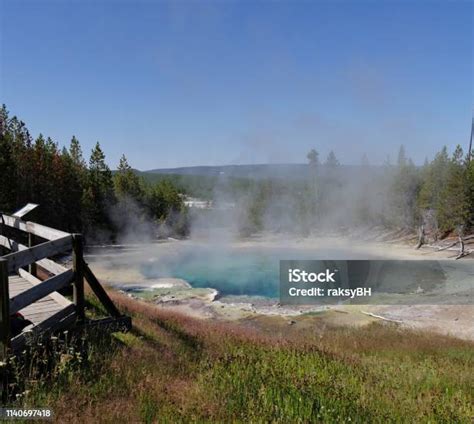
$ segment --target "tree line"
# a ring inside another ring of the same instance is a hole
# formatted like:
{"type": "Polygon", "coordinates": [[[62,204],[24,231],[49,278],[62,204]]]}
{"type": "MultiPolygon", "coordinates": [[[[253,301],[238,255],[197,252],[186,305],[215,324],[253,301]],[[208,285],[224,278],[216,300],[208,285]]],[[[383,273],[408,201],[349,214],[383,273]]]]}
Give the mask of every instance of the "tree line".
{"type": "MultiPolygon", "coordinates": [[[[145,179],[131,167],[123,155],[115,173],[107,166],[104,152],[97,142],[86,162],[79,141],[73,136],[68,147],[59,148],[56,142],[41,135],[33,139],[24,123],[16,117],[10,117],[5,105],[0,112],[0,210],[10,213],[29,202],[40,204],[29,219],[70,232],[84,232],[90,241],[114,241],[119,236],[187,235],[196,212],[191,216],[183,202],[183,193],[198,197],[213,198],[216,207],[221,202],[235,205],[234,210],[222,212],[244,236],[263,230],[289,232],[304,235],[327,229],[339,230],[375,226],[413,230],[421,226],[434,238],[441,238],[452,232],[460,234],[474,231],[474,161],[458,146],[451,155],[445,146],[431,161],[426,160],[423,166],[416,166],[401,145],[395,165],[388,161],[382,166],[371,166],[365,154],[359,166],[351,168],[340,164],[334,152],[330,152],[326,160],[322,164],[315,148],[308,153],[308,173],[292,178],[267,178],[263,179],[186,176],[170,176],[145,179]]],[[[217,218],[213,215],[211,225],[217,225],[217,218]]]]}
{"type": "Polygon", "coordinates": [[[328,230],[346,230],[379,226],[386,228],[416,230],[423,226],[425,233],[435,239],[443,238],[451,233],[461,235],[474,231],[474,162],[458,145],[451,156],[445,146],[431,161],[426,160],[423,166],[416,166],[401,145],[395,165],[388,160],[383,166],[371,166],[365,154],[362,158],[360,165],[353,168],[341,166],[334,152],[330,152],[325,162],[321,163],[318,152],[313,148],[307,155],[309,171],[304,177],[291,180],[267,179],[239,185],[234,191],[234,199],[237,203],[239,230],[245,235],[264,230],[298,233],[302,235],[328,230]]]}
{"type": "Polygon", "coordinates": [[[444,237],[453,232],[460,236],[474,230],[474,162],[458,144],[451,156],[445,146],[436,155],[430,163],[427,159],[422,167],[416,167],[406,155],[404,147],[400,148],[397,163],[393,170],[394,178],[390,193],[392,197],[392,209],[389,219],[393,225],[411,228],[423,225],[426,229],[435,239],[444,237]]]}
{"type": "Polygon", "coordinates": [[[157,234],[169,234],[186,235],[188,228],[187,212],[180,194],[175,186],[168,180],[150,183],[139,177],[129,165],[124,155],[121,159],[117,171],[113,173],[106,163],[105,155],[98,141],[92,150],[88,162],[84,157],[79,140],[73,136],[68,147],[60,148],[58,144],[50,138],[40,134],[35,140],[30,134],[25,124],[15,116],[11,117],[5,105],[0,110],[0,191],[0,207],[2,212],[11,213],[29,202],[41,205],[32,214],[31,219],[68,232],[83,232],[90,241],[114,241],[121,233],[133,234],[135,230],[146,224],[148,232],[153,231],[157,234]]]}

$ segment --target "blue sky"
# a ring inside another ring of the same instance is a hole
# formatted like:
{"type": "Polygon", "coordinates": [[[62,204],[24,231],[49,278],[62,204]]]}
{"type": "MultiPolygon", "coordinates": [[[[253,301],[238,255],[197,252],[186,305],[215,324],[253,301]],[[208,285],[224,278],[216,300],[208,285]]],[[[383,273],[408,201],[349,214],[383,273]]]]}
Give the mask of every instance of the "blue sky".
{"type": "Polygon", "coordinates": [[[404,143],[410,156],[419,164],[446,144],[452,149],[459,142],[467,147],[473,106],[473,3],[469,1],[277,1],[149,1],[1,0],[0,101],[25,121],[34,136],[41,132],[63,145],[75,134],[81,142],[86,155],[96,141],[100,141],[113,168],[123,152],[133,166],[142,170],[160,167],[249,163],[304,162],[307,151],[314,146],[324,158],[332,148],[342,163],[357,164],[365,152],[373,164],[382,163],[388,154],[395,159],[399,144],[404,143]]]}

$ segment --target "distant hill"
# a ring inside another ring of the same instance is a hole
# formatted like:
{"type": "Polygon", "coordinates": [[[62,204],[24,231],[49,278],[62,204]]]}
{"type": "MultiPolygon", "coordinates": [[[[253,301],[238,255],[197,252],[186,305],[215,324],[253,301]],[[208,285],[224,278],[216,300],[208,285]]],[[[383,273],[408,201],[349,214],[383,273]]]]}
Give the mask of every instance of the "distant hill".
{"type": "MultiPolygon", "coordinates": [[[[156,169],[144,171],[145,174],[162,174],[185,175],[190,175],[214,177],[222,176],[238,178],[250,178],[254,179],[271,178],[283,178],[287,179],[302,178],[309,176],[309,166],[306,164],[256,164],[254,165],[234,165],[212,166],[198,166],[171,168],[156,169]]],[[[341,165],[340,170],[344,173],[352,174],[360,171],[361,166],[341,165]]],[[[324,171],[325,167],[322,164],[320,169],[324,171]]]]}
{"type": "MultiPolygon", "coordinates": [[[[170,181],[182,192],[194,197],[205,199],[212,199],[216,185],[226,182],[235,187],[245,190],[250,182],[269,179],[291,182],[310,178],[310,167],[306,164],[257,164],[255,165],[233,165],[211,166],[198,166],[156,169],[145,171],[133,170],[140,176],[148,182],[154,184],[164,180],[170,181]]],[[[361,166],[345,165],[339,165],[338,174],[343,180],[355,182],[365,175],[368,169],[361,166]]],[[[369,171],[373,178],[377,178],[383,174],[383,166],[371,166],[369,171]]],[[[320,164],[319,175],[325,177],[325,172],[328,168],[320,164]]]]}

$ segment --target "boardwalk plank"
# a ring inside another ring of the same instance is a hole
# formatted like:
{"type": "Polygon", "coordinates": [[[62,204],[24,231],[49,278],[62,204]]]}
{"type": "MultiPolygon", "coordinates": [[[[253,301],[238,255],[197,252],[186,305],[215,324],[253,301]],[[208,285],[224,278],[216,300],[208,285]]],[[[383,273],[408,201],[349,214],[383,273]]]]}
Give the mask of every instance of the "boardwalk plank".
{"type": "MultiPolygon", "coordinates": [[[[47,321],[67,306],[72,305],[71,302],[56,292],[46,296],[20,310],[20,312],[24,318],[32,322],[35,326],[47,321]]],[[[40,280],[36,279],[29,274],[23,273],[28,279],[18,275],[11,275],[9,278],[9,294],[11,299],[41,283],[40,280]]]]}

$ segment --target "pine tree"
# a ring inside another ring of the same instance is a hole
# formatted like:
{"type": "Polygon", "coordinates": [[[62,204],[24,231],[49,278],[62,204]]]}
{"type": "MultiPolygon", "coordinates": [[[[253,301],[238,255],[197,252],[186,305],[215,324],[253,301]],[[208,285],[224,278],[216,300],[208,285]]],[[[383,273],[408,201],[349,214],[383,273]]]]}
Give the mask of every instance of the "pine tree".
{"type": "Polygon", "coordinates": [[[9,121],[8,112],[4,104],[0,112],[0,181],[8,181],[8,184],[0,184],[0,207],[2,212],[11,211],[16,207],[16,196],[19,188],[18,185],[19,181],[15,178],[18,172],[17,169],[17,163],[15,160],[13,135],[8,130],[8,125],[9,121]]]}
{"type": "Polygon", "coordinates": [[[440,221],[441,195],[445,190],[449,169],[449,154],[445,145],[442,150],[436,154],[434,160],[422,169],[422,182],[418,199],[418,207],[422,216],[429,218],[429,222],[423,222],[432,231],[435,238],[438,238],[438,231],[440,227],[440,221]]]}
{"type": "Polygon", "coordinates": [[[91,154],[89,162],[89,179],[93,187],[104,201],[111,204],[114,202],[115,198],[113,190],[113,186],[112,173],[105,161],[105,155],[100,146],[99,142],[97,142],[91,154]]]}
{"type": "Polygon", "coordinates": [[[469,215],[469,202],[468,181],[467,164],[464,160],[462,148],[459,144],[448,164],[448,170],[445,185],[440,193],[438,205],[438,214],[440,229],[447,232],[455,230],[461,234],[466,228],[469,215]]]}
{"type": "Polygon", "coordinates": [[[341,181],[339,170],[339,162],[336,157],[335,153],[331,150],[324,164],[324,172],[320,179],[320,186],[317,195],[319,214],[325,216],[330,213],[333,206],[333,200],[335,195],[341,187],[341,181]]]}
{"type": "Polygon", "coordinates": [[[94,236],[99,237],[100,230],[113,231],[113,226],[111,221],[109,212],[114,206],[116,202],[113,183],[112,174],[105,161],[105,155],[100,146],[98,141],[90,154],[89,166],[83,199],[84,215],[84,223],[86,230],[90,233],[94,232],[94,236]]]}
{"type": "Polygon", "coordinates": [[[335,153],[331,150],[329,154],[325,163],[326,166],[332,168],[336,168],[338,165],[339,167],[339,162],[336,157],[335,153]]]}
{"type": "Polygon", "coordinates": [[[62,228],[69,232],[82,232],[82,219],[83,211],[82,198],[84,190],[84,184],[86,172],[85,163],[82,161],[82,165],[73,158],[67,148],[63,148],[61,155],[61,167],[62,183],[58,188],[58,197],[60,198],[63,212],[62,219],[62,228]],[[73,208],[74,213],[70,213],[73,208]]]}
{"type": "Polygon", "coordinates": [[[83,156],[82,149],[80,145],[79,140],[74,136],[73,135],[70,143],[69,152],[72,161],[76,166],[81,168],[85,168],[86,164],[84,159],[83,156]]]}
{"type": "Polygon", "coordinates": [[[315,167],[317,167],[319,164],[319,154],[315,149],[311,149],[309,153],[307,155],[308,162],[310,166],[315,167]]]}
{"type": "Polygon", "coordinates": [[[143,200],[144,192],[142,183],[140,179],[129,165],[125,155],[122,155],[116,174],[114,176],[114,185],[116,194],[119,199],[130,198],[137,202],[142,202],[143,200]]]}
{"type": "Polygon", "coordinates": [[[467,190],[468,208],[467,225],[469,229],[474,230],[474,161],[471,157],[470,161],[466,159],[468,163],[466,182],[467,180],[467,190]]]}
{"type": "Polygon", "coordinates": [[[319,157],[319,153],[313,148],[307,155],[308,163],[310,168],[310,172],[311,188],[308,194],[310,201],[310,214],[312,217],[312,225],[316,225],[319,220],[321,212],[320,201],[321,194],[320,186],[318,180],[319,157]]]}
{"type": "Polygon", "coordinates": [[[147,224],[150,220],[145,207],[145,195],[142,182],[128,163],[125,155],[122,155],[117,171],[114,175],[113,180],[116,194],[118,202],[114,211],[112,218],[119,232],[125,232],[139,234],[142,232],[142,228],[147,228],[147,233],[149,233],[149,229],[147,224]]]}
{"type": "Polygon", "coordinates": [[[397,167],[390,191],[391,195],[391,208],[389,221],[393,224],[398,227],[408,228],[412,229],[418,224],[419,216],[417,204],[421,183],[419,172],[413,162],[407,158],[403,144],[400,148],[397,161],[397,167]]]}
{"type": "Polygon", "coordinates": [[[400,167],[406,166],[407,164],[407,158],[405,150],[405,148],[402,144],[399,149],[399,151],[397,161],[397,165],[400,167]]]}

